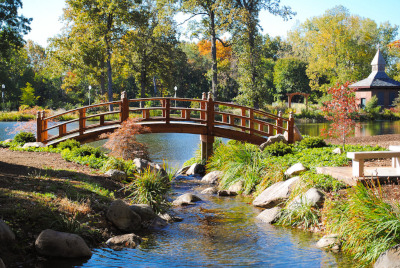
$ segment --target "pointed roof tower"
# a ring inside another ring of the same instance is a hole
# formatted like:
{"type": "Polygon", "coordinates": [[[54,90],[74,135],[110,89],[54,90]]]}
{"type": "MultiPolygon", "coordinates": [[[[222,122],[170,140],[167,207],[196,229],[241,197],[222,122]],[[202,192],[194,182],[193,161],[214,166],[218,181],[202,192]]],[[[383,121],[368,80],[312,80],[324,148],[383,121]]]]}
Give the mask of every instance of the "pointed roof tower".
{"type": "Polygon", "coordinates": [[[370,75],[366,79],[356,82],[348,87],[355,88],[378,88],[382,89],[389,88],[400,89],[400,82],[396,81],[392,79],[386,74],[385,70],[386,62],[381,53],[379,47],[377,52],[371,63],[372,67],[372,71],[370,75]]]}

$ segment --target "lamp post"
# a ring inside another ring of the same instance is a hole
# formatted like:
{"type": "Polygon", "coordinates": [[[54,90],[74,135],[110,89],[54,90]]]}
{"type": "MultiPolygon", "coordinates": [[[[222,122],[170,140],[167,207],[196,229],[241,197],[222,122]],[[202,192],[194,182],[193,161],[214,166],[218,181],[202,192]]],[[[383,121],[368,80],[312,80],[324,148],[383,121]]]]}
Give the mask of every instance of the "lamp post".
{"type": "Polygon", "coordinates": [[[176,106],[176,100],[177,90],[177,86],[174,87],[175,95],[175,108],[176,106]]]}
{"type": "Polygon", "coordinates": [[[6,85],[2,84],[2,103],[3,105],[2,110],[4,113],[4,96],[5,86],[6,85]]]}
{"type": "Polygon", "coordinates": [[[88,93],[89,103],[89,107],[90,105],[90,91],[92,87],[91,86],[90,84],[88,87],[89,91],[88,93]]]}

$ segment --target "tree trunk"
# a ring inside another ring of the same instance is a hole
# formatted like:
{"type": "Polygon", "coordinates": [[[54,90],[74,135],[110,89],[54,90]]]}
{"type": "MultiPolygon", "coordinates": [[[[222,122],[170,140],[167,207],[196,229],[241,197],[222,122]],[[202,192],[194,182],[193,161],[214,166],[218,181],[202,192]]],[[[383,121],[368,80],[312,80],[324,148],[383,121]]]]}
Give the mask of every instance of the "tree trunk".
{"type": "Polygon", "coordinates": [[[218,86],[217,79],[217,65],[216,46],[216,41],[215,22],[215,16],[214,11],[211,11],[210,16],[211,25],[210,23],[211,37],[211,45],[212,65],[212,92],[214,100],[217,100],[217,84],[218,86]]]}
{"type": "MultiPolygon", "coordinates": [[[[252,22],[250,17],[248,35],[249,46],[249,50],[251,77],[251,86],[250,90],[252,90],[255,95],[257,91],[256,86],[256,81],[257,75],[256,68],[255,63],[256,65],[255,56],[256,58],[255,51],[255,43],[256,25],[252,22]]],[[[254,108],[259,109],[259,101],[258,96],[255,96],[253,100],[254,101],[253,106],[254,104],[254,108]]]]}
{"type": "MultiPolygon", "coordinates": [[[[140,96],[141,98],[145,98],[146,96],[147,80],[147,73],[146,64],[147,58],[145,54],[145,53],[141,56],[143,56],[142,61],[142,65],[140,73],[140,78],[141,92],[140,96]]],[[[140,101],[140,106],[143,107],[143,103],[141,102],[140,101]]]]}
{"type": "MultiPolygon", "coordinates": [[[[113,97],[112,82],[112,75],[111,58],[111,53],[109,53],[107,61],[107,65],[108,83],[108,101],[111,102],[113,101],[113,97]]],[[[110,104],[109,107],[109,111],[113,111],[113,105],[110,104]]]]}

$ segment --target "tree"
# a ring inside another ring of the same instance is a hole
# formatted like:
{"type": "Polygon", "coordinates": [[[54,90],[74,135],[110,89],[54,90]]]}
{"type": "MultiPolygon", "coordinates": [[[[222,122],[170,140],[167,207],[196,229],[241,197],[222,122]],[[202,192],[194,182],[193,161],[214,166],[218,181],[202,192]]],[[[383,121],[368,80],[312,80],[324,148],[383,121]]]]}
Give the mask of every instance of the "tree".
{"type": "Polygon", "coordinates": [[[23,39],[23,35],[29,33],[30,29],[29,25],[32,19],[30,17],[29,19],[18,15],[18,9],[22,8],[22,4],[21,0],[9,0],[5,1],[1,1],[0,4],[0,52],[2,57],[7,57],[10,50],[15,48],[17,49],[22,48],[25,43],[23,39]]]}
{"type": "Polygon", "coordinates": [[[258,32],[259,18],[259,14],[261,10],[267,10],[272,14],[280,16],[286,20],[292,18],[296,13],[292,11],[290,7],[284,6],[280,6],[280,0],[234,0],[233,4],[235,8],[233,9],[235,21],[235,26],[233,36],[237,37],[238,41],[236,41],[240,47],[237,51],[239,51],[239,73],[241,74],[240,87],[241,94],[242,94],[256,97],[251,100],[255,108],[260,107],[260,101],[256,96],[261,95],[252,93],[262,90],[259,87],[263,78],[258,69],[260,65],[261,55],[261,37],[258,32]]]}
{"type": "MultiPolygon", "coordinates": [[[[141,21],[141,14],[137,11],[138,5],[136,2],[129,0],[67,0],[67,7],[64,13],[65,18],[77,32],[84,33],[89,33],[83,35],[80,42],[86,42],[89,40],[98,40],[103,47],[105,54],[105,63],[107,71],[108,89],[108,97],[109,101],[113,101],[112,62],[113,50],[115,50],[121,39],[126,33],[128,29],[134,27],[136,22],[141,21]],[[90,29],[90,31],[85,31],[85,29],[90,29]]],[[[112,104],[109,109],[112,110],[112,104]]]]}
{"type": "Polygon", "coordinates": [[[392,27],[387,23],[383,24],[378,27],[376,23],[370,19],[360,17],[355,15],[351,15],[347,9],[342,6],[338,6],[328,10],[321,16],[312,18],[307,20],[296,29],[288,34],[288,39],[293,49],[293,55],[307,62],[308,63],[307,74],[310,80],[310,85],[313,90],[319,90],[323,91],[330,86],[347,81],[355,81],[365,78],[370,72],[370,63],[376,51],[376,45],[380,44],[383,49],[397,34],[397,27],[392,27]]]}
{"type": "Polygon", "coordinates": [[[218,82],[217,59],[217,40],[224,44],[221,39],[220,36],[225,33],[231,20],[230,12],[231,8],[231,1],[221,0],[182,0],[182,11],[191,14],[191,18],[197,16],[201,16],[200,22],[194,22],[194,24],[191,28],[196,28],[194,32],[195,35],[202,35],[203,39],[210,38],[211,47],[212,71],[212,92],[215,100],[218,98],[217,89],[218,82]]]}
{"type": "Polygon", "coordinates": [[[20,100],[21,100],[20,104],[22,105],[26,105],[31,107],[35,105],[37,100],[38,100],[39,96],[36,97],[35,95],[35,91],[31,84],[29,82],[27,83],[25,88],[21,88],[21,96],[20,100]]]}
{"type": "Polygon", "coordinates": [[[274,84],[276,88],[277,97],[286,97],[286,93],[302,92],[306,93],[310,92],[309,80],[306,74],[307,63],[296,58],[281,58],[283,59],[278,59],[274,67],[274,84]]]}
{"type": "Polygon", "coordinates": [[[343,142],[343,150],[345,149],[345,145],[346,137],[353,133],[357,124],[353,119],[356,117],[356,113],[358,109],[358,106],[356,102],[355,93],[356,89],[349,87],[350,82],[346,82],[346,83],[342,85],[338,84],[334,87],[329,88],[327,92],[332,98],[328,101],[324,102],[322,110],[326,119],[332,122],[329,127],[329,131],[323,130],[321,134],[326,134],[331,137],[341,137],[343,142]]]}

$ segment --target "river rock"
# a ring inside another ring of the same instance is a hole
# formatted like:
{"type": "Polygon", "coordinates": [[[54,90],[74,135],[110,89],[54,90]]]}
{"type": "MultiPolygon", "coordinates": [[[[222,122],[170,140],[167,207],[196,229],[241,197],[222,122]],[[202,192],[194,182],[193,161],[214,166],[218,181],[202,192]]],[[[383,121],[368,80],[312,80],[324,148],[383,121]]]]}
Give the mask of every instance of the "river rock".
{"type": "Polygon", "coordinates": [[[274,207],[284,201],[286,201],[294,187],[295,187],[296,183],[300,181],[300,177],[294,177],[284,181],[278,182],[272,185],[266,189],[258,196],[253,200],[253,205],[259,207],[270,208],[274,207]]]}
{"type": "Polygon", "coordinates": [[[214,184],[218,184],[219,179],[223,176],[223,172],[219,171],[212,171],[204,176],[201,181],[207,183],[214,184]]]}
{"type": "Polygon", "coordinates": [[[136,248],[142,241],[142,239],[138,236],[132,233],[133,234],[128,234],[117,236],[111,238],[106,241],[106,245],[115,250],[120,250],[124,248],[136,248]]]}
{"type": "MultiPolygon", "coordinates": [[[[296,127],[298,126],[294,126],[294,138],[293,142],[299,141],[303,140],[303,138],[298,128],[296,127]]],[[[284,132],[284,136],[286,140],[287,142],[288,140],[288,132],[286,131],[284,132]]]]}
{"type": "Polygon", "coordinates": [[[277,134],[277,135],[269,137],[267,141],[261,144],[259,148],[262,152],[265,148],[266,147],[270,145],[278,142],[282,142],[286,144],[287,144],[287,140],[285,138],[283,134],[277,134]]]}
{"type": "Polygon", "coordinates": [[[158,216],[154,211],[150,205],[146,204],[134,204],[130,206],[129,206],[131,210],[138,214],[141,217],[142,221],[148,221],[152,220],[158,216]]]}
{"type": "Polygon", "coordinates": [[[186,172],[189,170],[190,166],[186,166],[182,168],[176,172],[176,175],[186,175],[186,172]]]}
{"type": "Polygon", "coordinates": [[[200,201],[202,200],[198,197],[190,193],[187,193],[177,197],[177,199],[172,202],[172,205],[177,206],[183,206],[190,205],[194,205],[194,202],[200,201]]]}
{"type": "Polygon", "coordinates": [[[201,175],[201,176],[205,174],[205,166],[201,164],[196,163],[192,165],[191,166],[187,171],[186,174],[189,175],[201,175]]]}
{"type": "Polygon", "coordinates": [[[218,193],[218,189],[214,187],[210,187],[205,189],[200,193],[203,194],[209,194],[211,195],[216,194],[218,193]]]}
{"type": "Polygon", "coordinates": [[[9,227],[4,221],[0,219],[0,244],[4,244],[8,242],[16,240],[15,239],[15,235],[13,232],[9,227]]]}
{"type": "Polygon", "coordinates": [[[325,249],[329,249],[333,251],[339,251],[340,247],[340,243],[339,238],[337,234],[331,234],[323,236],[319,241],[318,241],[316,245],[318,248],[325,249]]]}
{"type": "Polygon", "coordinates": [[[176,216],[171,216],[171,215],[167,213],[162,213],[164,214],[159,214],[160,218],[162,218],[164,220],[169,223],[174,222],[179,222],[183,221],[183,218],[176,216]]]}
{"type": "Polygon", "coordinates": [[[266,223],[270,224],[274,223],[279,219],[282,209],[279,207],[273,207],[275,208],[267,209],[266,209],[257,216],[256,218],[266,223]]]}
{"type": "Polygon", "coordinates": [[[75,234],[60,232],[48,229],[41,232],[35,242],[35,247],[38,253],[45,256],[58,257],[70,258],[91,257],[92,253],[91,251],[83,239],[79,236],[75,234]]]}
{"type": "Polygon", "coordinates": [[[155,173],[159,172],[163,177],[168,177],[168,175],[166,171],[159,165],[149,161],[145,159],[139,158],[135,158],[133,161],[133,162],[140,173],[144,172],[144,171],[149,169],[153,172],[155,173]]]}
{"type": "Polygon", "coordinates": [[[395,246],[382,253],[377,260],[374,265],[374,268],[399,268],[400,266],[400,244],[399,244],[395,246]]]}
{"type": "Polygon", "coordinates": [[[122,171],[115,169],[111,169],[106,172],[105,175],[110,177],[112,180],[122,182],[120,181],[125,181],[127,178],[127,174],[123,171],[122,171]]]}
{"type": "Polygon", "coordinates": [[[135,231],[141,229],[141,223],[142,219],[141,219],[140,215],[133,211],[126,203],[121,200],[115,200],[110,206],[107,212],[106,217],[119,229],[126,232],[130,232],[135,231]]]}
{"type": "Polygon", "coordinates": [[[41,147],[45,147],[46,145],[41,142],[27,142],[29,143],[25,143],[23,146],[23,148],[27,148],[32,147],[37,148],[41,147]]]}
{"type": "Polygon", "coordinates": [[[7,139],[2,142],[6,143],[10,143],[14,141],[11,139],[7,139]]]}
{"type": "Polygon", "coordinates": [[[311,188],[305,193],[297,196],[289,203],[288,208],[289,209],[294,209],[304,204],[305,204],[309,205],[313,207],[317,206],[320,207],[323,205],[324,199],[324,195],[322,192],[315,188],[311,188]]]}
{"type": "Polygon", "coordinates": [[[218,196],[235,196],[239,194],[237,192],[233,192],[228,190],[220,190],[217,192],[218,196]]]}
{"type": "Polygon", "coordinates": [[[297,163],[295,164],[288,169],[285,173],[286,176],[294,176],[298,175],[307,170],[303,165],[302,163],[297,163]]]}
{"type": "Polygon", "coordinates": [[[230,186],[228,189],[229,192],[234,193],[237,195],[242,191],[243,187],[243,181],[237,181],[237,182],[230,186]]]}
{"type": "Polygon", "coordinates": [[[342,149],[338,147],[339,148],[334,149],[332,152],[335,154],[342,154],[342,149]]]}

